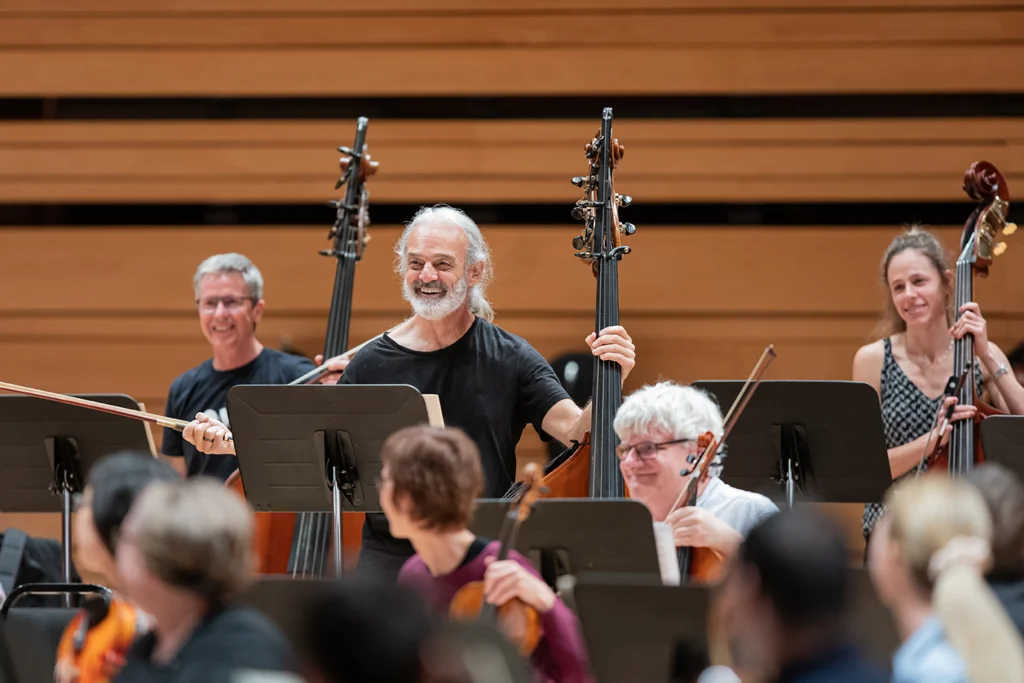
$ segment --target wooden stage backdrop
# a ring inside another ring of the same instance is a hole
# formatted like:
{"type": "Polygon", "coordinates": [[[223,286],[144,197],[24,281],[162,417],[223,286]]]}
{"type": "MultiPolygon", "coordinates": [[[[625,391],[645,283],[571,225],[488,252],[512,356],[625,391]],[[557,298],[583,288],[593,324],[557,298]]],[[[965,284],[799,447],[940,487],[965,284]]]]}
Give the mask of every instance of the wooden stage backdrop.
{"type": "MultiPolygon", "coordinates": [[[[367,102],[370,152],[382,167],[370,185],[373,206],[410,209],[371,227],[372,242],[357,272],[352,337],[354,344],[401,320],[408,312],[392,267],[399,224],[420,203],[472,204],[492,248],[497,278],[489,293],[503,327],[527,338],[548,358],[580,350],[593,324],[594,280],[570,247],[575,225],[553,223],[550,206],[569,208],[578,196],[568,179],[584,171],[583,145],[597,129],[602,101],[656,96],[670,99],[616,117],[615,134],[627,146],[616,189],[635,197],[634,213],[656,204],[658,220],[639,224],[621,269],[622,321],[637,342],[638,362],[626,390],[659,380],[744,379],[766,343],[779,352],[770,379],[849,379],[853,352],[870,339],[883,301],[877,270],[881,252],[919,207],[945,206],[937,232],[952,252],[970,207],[960,187],[963,171],[978,158],[996,163],[1012,187],[1024,187],[1024,71],[1009,66],[1024,63],[1024,2],[905,1],[897,8],[870,0],[644,0],[625,7],[610,1],[382,0],[372,5],[320,0],[153,0],[7,0],[0,8],[0,90],[12,114],[0,117],[0,379],[55,391],[128,393],[159,413],[172,378],[210,355],[198,325],[190,279],[197,264],[212,252],[239,251],[253,258],[265,275],[267,311],[259,336],[268,346],[320,351],[334,269],[319,255],[331,220],[291,222],[169,219],[180,206],[245,207],[314,205],[332,198],[339,144],[351,144],[354,117],[333,115],[315,98],[340,98],[348,112],[367,102]],[[819,222],[766,220],[755,206],[811,207],[819,222]],[[694,208],[710,203],[736,207],[728,219],[702,223],[694,208]],[[63,220],[65,205],[94,206],[90,220],[63,220]],[[221,113],[180,114],[181,104],[196,101],[221,113]],[[518,207],[519,222],[492,220],[508,206],[518,207]],[[793,96],[784,114],[756,110],[793,96]],[[138,223],[111,218],[129,205],[138,223]],[[581,114],[580,97],[597,103],[581,114]],[[875,207],[867,222],[860,207],[875,207]]],[[[1024,300],[1018,278],[1024,243],[1011,245],[976,291],[994,338],[1006,351],[1024,338],[1024,300]]],[[[46,536],[58,532],[54,520],[0,514],[0,520],[46,536]]],[[[519,446],[521,462],[544,456],[541,442],[530,429],[519,446]]],[[[843,513],[856,541],[859,514],[853,505],[843,513]]]]}

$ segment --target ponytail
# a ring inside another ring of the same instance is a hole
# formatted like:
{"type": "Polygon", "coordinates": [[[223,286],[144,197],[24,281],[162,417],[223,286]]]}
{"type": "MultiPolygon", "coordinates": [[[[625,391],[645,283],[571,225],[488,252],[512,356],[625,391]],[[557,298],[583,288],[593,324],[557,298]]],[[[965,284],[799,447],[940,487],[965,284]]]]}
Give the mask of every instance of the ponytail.
{"type": "Polygon", "coordinates": [[[958,536],[951,539],[931,557],[928,568],[929,577],[933,583],[932,604],[942,623],[948,641],[966,663],[970,683],[1024,683],[1024,643],[1002,605],[990,589],[983,577],[993,561],[990,541],[977,536],[958,536]]]}

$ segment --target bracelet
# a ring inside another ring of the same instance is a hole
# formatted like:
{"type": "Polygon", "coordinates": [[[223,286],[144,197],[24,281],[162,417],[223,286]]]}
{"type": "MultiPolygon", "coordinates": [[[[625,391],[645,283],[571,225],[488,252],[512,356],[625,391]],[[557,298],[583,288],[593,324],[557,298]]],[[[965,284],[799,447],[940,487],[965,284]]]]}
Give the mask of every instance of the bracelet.
{"type": "Polygon", "coordinates": [[[992,380],[995,381],[1002,377],[1004,375],[1008,374],[1009,370],[1005,363],[1001,363],[999,367],[996,372],[992,376],[992,380]]]}

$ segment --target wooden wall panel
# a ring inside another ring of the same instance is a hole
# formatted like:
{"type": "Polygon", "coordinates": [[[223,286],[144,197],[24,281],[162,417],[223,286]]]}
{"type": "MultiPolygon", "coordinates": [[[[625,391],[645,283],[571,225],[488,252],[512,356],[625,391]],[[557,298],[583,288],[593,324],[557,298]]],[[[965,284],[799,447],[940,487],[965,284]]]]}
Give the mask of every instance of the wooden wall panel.
{"type": "MultiPolygon", "coordinates": [[[[249,256],[263,270],[269,314],[327,316],[334,264],[315,252],[326,245],[326,228],[301,227],[220,228],[195,226],[131,228],[0,228],[0,257],[6,277],[0,279],[0,314],[69,315],[195,315],[191,279],[197,265],[212,253],[237,250],[249,256]]],[[[633,248],[620,267],[622,309],[637,316],[680,315],[727,315],[874,316],[882,300],[877,261],[900,227],[680,227],[643,225],[625,242],[633,248]]],[[[583,261],[574,257],[570,239],[578,232],[573,226],[482,226],[491,247],[496,275],[488,294],[500,314],[581,315],[593,310],[594,280],[583,261]]],[[[357,314],[398,317],[407,311],[393,267],[398,226],[372,226],[372,240],[357,271],[354,308],[357,314]]],[[[1010,248],[998,258],[989,278],[977,281],[976,292],[990,316],[1024,314],[1024,303],[1015,277],[1024,256],[1019,234],[1005,239],[1010,248]]],[[[935,228],[950,252],[958,245],[960,228],[935,228]]]]}
{"type": "MultiPolygon", "coordinates": [[[[627,149],[616,178],[618,188],[640,203],[682,201],[809,201],[962,200],[961,177],[970,163],[981,158],[996,164],[1012,186],[1024,180],[1024,119],[906,119],[721,121],[617,119],[614,132],[627,149]]],[[[337,145],[350,143],[355,121],[218,122],[55,122],[0,123],[0,201],[192,201],[322,201],[332,197],[332,179],[337,175],[337,145]]],[[[599,111],[592,120],[479,121],[372,121],[367,135],[372,156],[382,164],[370,185],[372,201],[429,202],[576,201],[579,192],[568,181],[586,169],[582,146],[595,133],[599,111]]]]}
{"type": "Polygon", "coordinates": [[[850,47],[816,46],[765,51],[761,48],[608,46],[601,51],[602,78],[586,78],[579,47],[553,48],[444,47],[435,49],[389,48],[378,50],[369,61],[363,48],[268,50],[245,48],[224,51],[211,48],[183,49],[11,49],[0,52],[0,90],[11,96],[43,97],[62,96],[324,96],[338,94],[353,96],[647,95],[765,93],[903,93],[1024,91],[1024,69],[993,69],[991,65],[1024,63],[1024,46],[983,44],[900,47],[850,47]],[[358,79],[338,66],[362,61],[365,68],[358,79]]]}
{"type": "MultiPolygon", "coordinates": [[[[279,11],[283,7],[296,12],[324,12],[353,14],[368,13],[413,13],[421,15],[467,12],[504,15],[514,11],[556,10],[573,11],[622,10],[620,0],[558,0],[557,5],[548,0],[378,0],[370,7],[358,0],[288,0],[287,4],[282,0],[155,0],[142,4],[126,0],[6,0],[0,13],[16,16],[23,13],[70,14],[80,16],[118,14],[164,15],[185,13],[195,15],[228,13],[249,14],[279,11]]],[[[839,9],[868,9],[898,11],[889,0],[635,0],[628,5],[631,10],[701,11],[725,9],[732,10],[791,10],[829,12],[839,9]]],[[[984,11],[996,8],[1016,8],[1022,6],[1020,0],[902,0],[900,8],[912,11],[952,8],[967,11],[984,11]]]]}
{"type": "Polygon", "coordinates": [[[690,12],[631,8],[624,13],[606,14],[558,10],[541,14],[527,10],[497,16],[474,9],[470,12],[439,14],[422,13],[397,15],[344,10],[287,14],[203,14],[173,15],[148,13],[9,16],[0,23],[0,43],[9,47],[98,47],[137,48],[254,47],[265,49],[328,47],[339,45],[339,25],[344,26],[344,43],[352,47],[474,45],[522,46],[539,45],[563,46],[619,43],[667,46],[755,45],[765,47],[827,43],[832,45],[885,44],[909,45],[930,43],[979,42],[999,43],[1013,41],[1024,18],[1020,8],[969,12],[958,9],[926,9],[914,12],[865,12],[861,9],[740,12],[727,8],[690,12]]]}
{"type": "Polygon", "coordinates": [[[0,90],[11,95],[39,96],[166,95],[447,95],[614,94],[1003,92],[1024,90],[1024,71],[991,67],[1021,63],[1024,50],[1014,39],[1022,22],[1019,3],[995,3],[966,12],[949,2],[904,3],[900,11],[871,2],[638,3],[625,10],[619,3],[539,2],[454,2],[440,5],[405,0],[372,7],[320,0],[157,4],[140,10],[134,3],[105,1],[28,3],[18,0],[0,9],[0,38],[7,49],[0,53],[0,90]],[[580,51],[594,43],[601,45],[600,78],[588,77],[594,65],[584,65],[580,51]],[[360,64],[358,78],[338,65],[360,64]]]}

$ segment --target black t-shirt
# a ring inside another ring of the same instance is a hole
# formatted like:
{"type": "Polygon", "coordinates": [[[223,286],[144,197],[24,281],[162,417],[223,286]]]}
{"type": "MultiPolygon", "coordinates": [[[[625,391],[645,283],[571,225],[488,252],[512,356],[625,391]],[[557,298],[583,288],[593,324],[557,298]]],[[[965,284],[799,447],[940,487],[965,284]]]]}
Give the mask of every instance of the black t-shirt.
{"type": "MultiPolygon", "coordinates": [[[[480,318],[476,318],[467,333],[452,345],[436,351],[418,352],[399,345],[386,334],[370,342],[355,355],[341,377],[340,384],[404,384],[413,386],[424,394],[438,394],[445,425],[461,428],[476,444],[481,454],[486,497],[501,497],[516,480],[516,446],[527,424],[532,424],[539,432],[544,418],[555,404],[569,397],[548,362],[524,340],[480,318]]],[[[398,542],[391,537],[384,514],[370,513],[364,526],[364,546],[382,549],[409,549],[407,542],[398,542]]]]}
{"type": "Polygon", "coordinates": [[[155,633],[151,632],[139,638],[129,651],[123,668],[114,679],[115,683],[219,683],[232,680],[232,673],[241,670],[298,673],[298,665],[288,641],[275,625],[261,613],[251,609],[236,607],[213,613],[199,625],[170,662],[163,664],[152,663],[151,657],[157,643],[155,633]]]}
{"type": "MultiPolygon", "coordinates": [[[[254,360],[244,366],[228,371],[215,370],[211,359],[187,371],[174,380],[169,392],[165,413],[168,417],[190,421],[201,411],[230,426],[226,408],[228,390],[237,385],[286,384],[314,369],[315,365],[308,359],[265,347],[254,360]]],[[[224,481],[238,468],[235,456],[227,454],[201,454],[194,446],[183,439],[182,433],[165,427],[161,452],[168,456],[185,456],[188,476],[207,475],[224,481]]]]}

